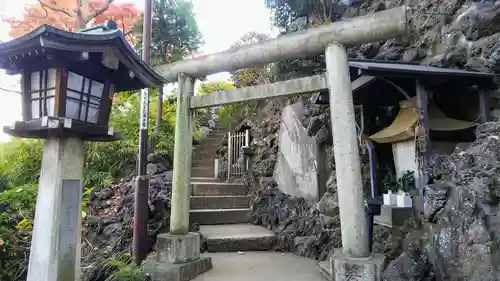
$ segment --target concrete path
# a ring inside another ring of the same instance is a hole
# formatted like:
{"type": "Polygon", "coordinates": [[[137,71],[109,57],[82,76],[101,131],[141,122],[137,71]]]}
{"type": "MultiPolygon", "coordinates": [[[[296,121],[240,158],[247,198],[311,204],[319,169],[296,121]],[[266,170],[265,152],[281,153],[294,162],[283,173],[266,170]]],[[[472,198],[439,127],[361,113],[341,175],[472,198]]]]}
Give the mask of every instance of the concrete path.
{"type": "Polygon", "coordinates": [[[289,253],[284,254],[275,252],[245,252],[241,255],[237,253],[230,253],[209,253],[208,256],[212,257],[213,269],[193,279],[195,281],[250,281],[261,280],[286,281],[325,281],[318,269],[318,266],[315,260],[299,257],[289,253]]]}

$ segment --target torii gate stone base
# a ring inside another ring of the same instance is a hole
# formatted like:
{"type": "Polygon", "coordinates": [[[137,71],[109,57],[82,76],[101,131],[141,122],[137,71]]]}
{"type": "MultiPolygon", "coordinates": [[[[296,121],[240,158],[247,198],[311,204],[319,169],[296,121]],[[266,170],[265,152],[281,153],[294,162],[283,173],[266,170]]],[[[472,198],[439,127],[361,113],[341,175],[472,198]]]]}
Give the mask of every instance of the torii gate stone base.
{"type": "Polygon", "coordinates": [[[407,34],[408,25],[407,8],[404,6],[326,25],[279,37],[275,39],[242,47],[238,49],[214,54],[157,67],[156,70],[163,76],[167,83],[178,81],[180,90],[177,102],[172,199],[170,233],[158,238],[156,262],[169,262],[171,266],[161,266],[168,269],[152,281],[187,280],[212,268],[211,259],[202,257],[199,252],[200,238],[198,234],[188,232],[189,218],[190,175],[192,151],[192,138],[191,114],[196,108],[200,108],[301,93],[312,93],[326,81],[320,77],[304,78],[200,96],[192,96],[195,78],[225,71],[231,71],[288,59],[302,58],[317,53],[325,52],[327,69],[326,83],[330,93],[331,118],[334,144],[334,154],[336,163],[344,163],[336,168],[343,249],[338,249],[331,261],[332,277],[337,281],[380,281],[386,257],[371,253],[368,240],[367,217],[365,212],[361,173],[352,94],[352,88],[358,86],[356,80],[351,84],[345,47],[383,40],[407,34]]]}

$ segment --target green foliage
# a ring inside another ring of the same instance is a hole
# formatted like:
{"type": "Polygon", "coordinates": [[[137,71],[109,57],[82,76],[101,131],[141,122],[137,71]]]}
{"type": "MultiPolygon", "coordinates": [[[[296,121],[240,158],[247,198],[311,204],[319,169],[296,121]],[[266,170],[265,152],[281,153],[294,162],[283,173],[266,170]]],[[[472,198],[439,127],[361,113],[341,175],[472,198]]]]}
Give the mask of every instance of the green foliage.
{"type": "Polygon", "coordinates": [[[43,141],[38,140],[18,139],[14,139],[10,142],[0,143],[0,175],[2,186],[0,186],[0,190],[4,190],[8,188],[8,186],[18,186],[26,184],[37,183],[39,175],[43,145],[43,141]]]}
{"type": "Polygon", "coordinates": [[[212,82],[208,82],[204,83],[199,87],[198,94],[201,95],[209,94],[214,92],[232,90],[236,88],[234,84],[230,82],[226,81],[216,81],[212,82]]]}
{"type": "Polygon", "coordinates": [[[87,206],[86,205],[89,200],[90,200],[90,196],[94,189],[95,188],[84,188],[84,191],[82,195],[82,218],[85,218],[87,214],[86,213],[87,206]]]}
{"type": "Polygon", "coordinates": [[[233,128],[235,124],[236,126],[235,122],[238,122],[243,116],[243,108],[244,106],[240,104],[236,104],[232,105],[227,105],[220,109],[219,114],[219,121],[222,126],[230,132],[233,128]]]}
{"type": "MultiPolygon", "coordinates": [[[[240,87],[246,87],[264,84],[270,82],[270,73],[271,65],[256,67],[245,69],[239,70],[232,72],[232,80],[240,87]]],[[[254,32],[250,32],[245,34],[236,42],[232,45],[230,49],[238,48],[250,44],[254,44],[263,41],[267,40],[271,37],[265,34],[254,32]]]]}
{"type": "MultiPolygon", "coordinates": [[[[117,142],[103,143],[89,143],[86,155],[87,159],[85,167],[86,177],[86,186],[108,187],[113,183],[113,179],[131,172],[135,167],[138,150],[138,145],[140,106],[140,93],[136,93],[128,96],[121,96],[115,100],[110,123],[113,128],[121,134],[122,140],[117,142]]],[[[159,134],[153,135],[153,126],[148,126],[151,143],[150,156],[156,159],[170,159],[173,154],[175,111],[175,105],[163,106],[163,123],[159,134]]],[[[156,117],[155,109],[157,101],[157,97],[152,97],[149,108],[149,123],[153,124],[156,117]]]]}
{"type": "Polygon", "coordinates": [[[398,179],[399,191],[404,192],[406,193],[415,188],[415,183],[414,172],[412,171],[405,171],[402,176],[398,179]]]}
{"type": "MultiPolygon", "coordinates": [[[[232,105],[227,105],[222,107],[219,112],[219,121],[222,126],[228,130],[231,130],[234,125],[234,122],[238,121],[242,117],[243,105],[241,104],[236,104],[232,105]]],[[[206,94],[210,94],[214,92],[231,90],[236,88],[234,84],[230,82],[226,81],[217,81],[213,82],[208,82],[201,85],[199,89],[198,94],[204,95],[206,94]]]]}
{"type": "MultiPolygon", "coordinates": [[[[203,42],[199,29],[194,16],[193,7],[191,1],[181,0],[154,0],[152,28],[151,61],[153,65],[171,63],[181,59],[186,55],[198,49],[203,42]]],[[[134,33],[139,34],[139,40],[136,49],[141,51],[142,45],[142,39],[143,21],[142,16],[134,28],[134,33]]]]}
{"type": "Polygon", "coordinates": [[[23,280],[25,274],[31,236],[35,205],[37,194],[37,185],[26,185],[15,188],[0,193],[0,280],[7,281],[17,281],[23,280]]]}
{"type": "Polygon", "coordinates": [[[116,278],[117,280],[122,281],[142,281],[146,280],[146,276],[143,270],[135,264],[133,262],[131,253],[119,253],[110,258],[106,262],[106,267],[114,272],[113,273],[112,276],[116,278]]]}
{"type": "Polygon", "coordinates": [[[383,180],[383,184],[386,191],[390,191],[389,190],[393,193],[405,192],[406,193],[415,188],[414,176],[414,172],[412,171],[405,171],[402,176],[398,179],[394,174],[390,173],[386,174],[383,180]]]}
{"type": "MultiPolygon", "coordinates": [[[[271,11],[273,25],[279,29],[284,34],[322,25],[339,20],[346,9],[345,1],[341,0],[265,0],[265,5],[271,11]]],[[[319,74],[325,72],[324,55],[320,54],[301,59],[292,59],[274,63],[271,71],[276,81],[319,74]]]]}
{"type": "Polygon", "coordinates": [[[272,14],[273,24],[286,32],[295,31],[311,25],[314,25],[320,22],[330,22],[338,20],[346,7],[343,3],[345,1],[333,0],[265,0],[266,7],[271,10],[272,14]],[[300,21],[303,26],[302,27],[299,23],[300,21]]]}

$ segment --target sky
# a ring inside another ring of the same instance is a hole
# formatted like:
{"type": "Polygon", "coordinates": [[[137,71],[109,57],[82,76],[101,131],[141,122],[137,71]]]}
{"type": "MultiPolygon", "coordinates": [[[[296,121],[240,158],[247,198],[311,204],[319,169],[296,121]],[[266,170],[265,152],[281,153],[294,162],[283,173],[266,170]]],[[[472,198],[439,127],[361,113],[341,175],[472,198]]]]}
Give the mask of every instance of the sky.
{"type": "MultiPolygon", "coordinates": [[[[252,31],[271,35],[276,33],[271,28],[268,11],[264,5],[264,0],[192,0],[196,19],[205,43],[200,51],[206,54],[226,50],[244,34],[252,31]]],[[[21,107],[19,94],[10,93],[0,90],[0,127],[11,124],[16,120],[21,120],[21,107]]],[[[12,17],[22,17],[24,5],[35,2],[35,0],[0,0],[0,15],[12,17]]],[[[2,74],[0,76],[0,83],[1,87],[9,89],[19,90],[16,77],[8,76],[2,74]]],[[[9,26],[0,20],[0,40],[7,41],[10,39],[8,35],[9,30],[9,26]]],[[[208,77],[209,80],[222,80],[228,77],[228,73],[220,73],[208,77]]],[[[134,3],[142,10],[144,0],[117,0],[117,2],[123,2],[134,3]]],[[[5,141],[9,140],[9,136],[0,131],[0,141],[5,141]]]]}

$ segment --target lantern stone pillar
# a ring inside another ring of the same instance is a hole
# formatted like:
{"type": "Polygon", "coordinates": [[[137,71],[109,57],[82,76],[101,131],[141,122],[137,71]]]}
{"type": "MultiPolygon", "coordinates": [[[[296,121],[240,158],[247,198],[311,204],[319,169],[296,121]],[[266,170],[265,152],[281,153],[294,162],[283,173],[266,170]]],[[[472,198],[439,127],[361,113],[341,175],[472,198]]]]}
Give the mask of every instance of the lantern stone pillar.
{"type": "Polygon", "coordinates": [[[29,263],[27,281],[51,281],[80,280],[80,258],[81,238],[82,198],[84,155],[84,141],[76,138],[50,138],[45,141],[39,184],[29,263]]]}
{"type": "Polygon", "coordinates": [[[343,45],[335,42],[326,47],[325,57],[327,72],[327,80],[330,93],[330,106],[335,163],[343,163],[336,166],[336,175],[337,179],[339,208],[341,225],[342,247],[335,252],[330,262],[334,280],[339,281],[349,280],[353,281],[370,280],[381,280],[382,272],[385,261],[385,255],[370,254],[367,221],[367,214],[365,210],[360,161],[351,83],[349,72],[347,53],[343,45]]]}

